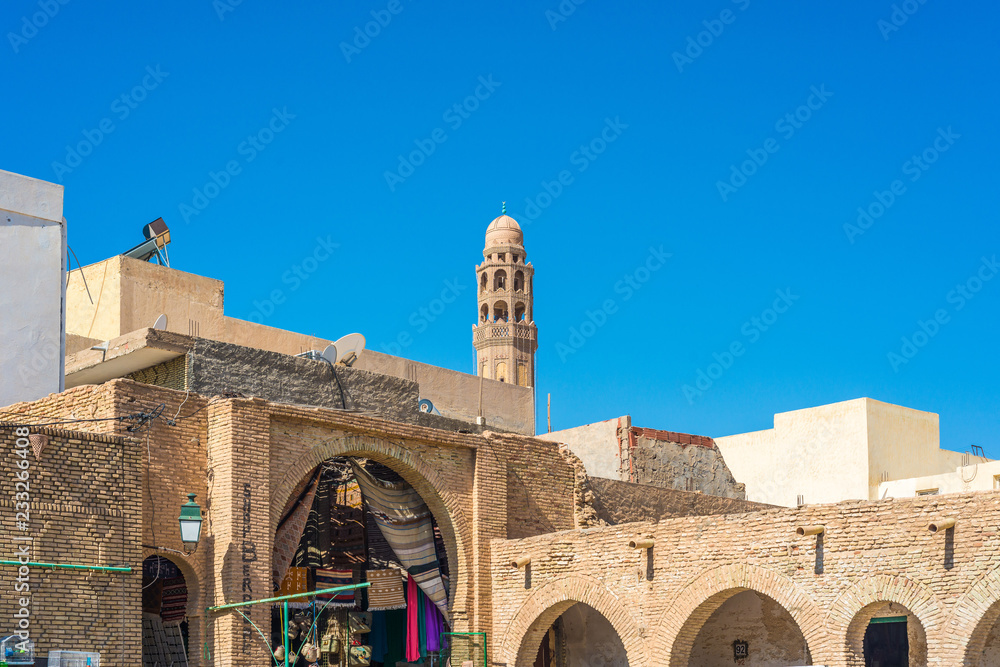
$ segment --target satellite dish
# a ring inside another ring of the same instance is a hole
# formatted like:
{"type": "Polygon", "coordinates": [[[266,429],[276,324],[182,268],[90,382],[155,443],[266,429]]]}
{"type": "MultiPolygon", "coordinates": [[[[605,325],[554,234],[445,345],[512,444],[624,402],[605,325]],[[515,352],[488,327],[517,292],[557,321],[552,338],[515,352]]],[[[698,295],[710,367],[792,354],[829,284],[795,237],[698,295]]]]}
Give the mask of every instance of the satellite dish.
{"type": "Polygon", "coordinates": [[[363,335],[359,333],[353,333],[344,336],[335,342],[334,345],[339,355],[337,359],[337,363],[344,363],[350,367],[365,348],[365,339],[363,335]]]}
{"type": "Polygon", "coordinates": [[[153,325],[153,329],[158,330],[165,330],[167,325],[167,318],[165,314],[160,314],[153,325]]]}
{"type": "Polygon", "coordinates": [[[429,399],[419,399],[418,406],[420,412],[424,413],[440,415],[440,414],[429,399]]]}
{"type": "Polygon", "coordinates": [[[322,358],[326,359],[329,363],[334,364],[338,361],[338,349],[336,345],[332,344],[326,347],[321,354],[322,358]]]}

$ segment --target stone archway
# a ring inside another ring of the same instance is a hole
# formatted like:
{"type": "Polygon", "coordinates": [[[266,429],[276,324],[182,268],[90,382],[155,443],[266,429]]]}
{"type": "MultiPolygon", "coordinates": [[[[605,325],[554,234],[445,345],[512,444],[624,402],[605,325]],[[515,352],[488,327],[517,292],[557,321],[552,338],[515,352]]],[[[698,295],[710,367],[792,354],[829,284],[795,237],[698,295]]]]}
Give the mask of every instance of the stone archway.
{"type": "Polygon", "coordinates": [[[208,630],[205,617],[206,600],[203,582],[204,578],[200,570],[200,562],[193,559],[198,553],[184,554],[179,552],[143,547],[141,556],[143,564],[149,556],[159,556],[167,559],[177,566],[184,578],[184,582],[187,590],[187,600],[186,609],[188,628],[188,641],[187,652],[189,665],[193,667],[202,664],[202,654],[201,647],[207,639],[208,630]]]}
{"type": "Polygon", "coordinates": [[[562,614],[578,603],[584,604],[596,611],[610,623],[624,646],[630,667],[645,667],[650,664],[640,632],[640,622],[629,611],[627,607],[598,580],[588,576],[567,576],[541,586],[528,597],[518,610],[508,625],[500,642],[498,654],[492,661],[519,667],[528,667],[532,665],[543,635],[562,614]]]}
{"type": "Polygon", "coordinates": [[[943,627],[944,613],[932,591],[924,585],[902,576],[882,574],[863,578],[842,593],[831,607],[826,620],[828,631],[837,641],[836,664],[864,667],[863,647],[865,634],[870,620],[879,610],[879,603],[898,605],[901,614],[912,615],[920,623],[920,629],[926,637],[927,660],[931,662],[941,659],[944,645],[937,636],[943,627]]]}
{"type": "Polygon", "coordinates": [[[962,664],[977,667],[985,664],[982,659],[989,635],[996,634],[991,632],[1000,620],[1000,567],[986,573],[964,594],[954,606],[948,629],[949,635],[968,638],[962,650],[962,664]]]}
{"type": "Polygon", "coordinates": [[[456,630],[462,629],[471,581],[471,531],[463,510],[455,499],[440,492],[444,485],[437,472],[425,463],[418,454],[397,443],[373,436],[361,435],[339,435],[319,443],[301,455],[296,455],[295,461],[283,474],[280,481],[272,491],[270,499],[270,526],[273,534],[295,487],[321,463],[329,458],[354,456],[368,458],[391,468],[416,489],[436,519],[445,543],[449,563],[454,565],[450,584],[449,601],[456,630]]]}
{"type": "Polygon", "coordinates": [[[657,641],[653,653],[664,657],[664,664],[687,667],[698,634],[714,612],[735,595],[750,590],[763,595],[778,603],[792,618],[802,634],[814,661],[822,663],[827,653],[828,643],[821,612],[809,596],[798,588],[787,578],[776,572],[746,564],[739,564],[716,568],[692,580],[670,604],[655,633],[657,641]]]}

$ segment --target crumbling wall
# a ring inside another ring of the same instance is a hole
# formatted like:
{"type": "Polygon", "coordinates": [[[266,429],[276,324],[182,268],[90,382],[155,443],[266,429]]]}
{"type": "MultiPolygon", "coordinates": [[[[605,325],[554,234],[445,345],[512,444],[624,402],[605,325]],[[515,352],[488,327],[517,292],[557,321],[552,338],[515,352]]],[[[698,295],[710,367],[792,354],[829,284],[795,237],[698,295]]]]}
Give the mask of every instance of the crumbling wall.
{"type": "Polygon", "coordinates": [[[586,485],[590,500],[589,504],[597,525],[613,525],[641,521],[658,521],[665,518],[735,513],[771,509],[770,505],[737,499],[649,486],[600,478],[589,478],[586,485]]]}
{"type": "Polygon", "coordinates": [[[736,481],[712,438],[633,427],[630,432],[629,460],[631,467],[630,481],[664,488],[682,490],[727,498],[746,499],[745,485],[736,481]]]}

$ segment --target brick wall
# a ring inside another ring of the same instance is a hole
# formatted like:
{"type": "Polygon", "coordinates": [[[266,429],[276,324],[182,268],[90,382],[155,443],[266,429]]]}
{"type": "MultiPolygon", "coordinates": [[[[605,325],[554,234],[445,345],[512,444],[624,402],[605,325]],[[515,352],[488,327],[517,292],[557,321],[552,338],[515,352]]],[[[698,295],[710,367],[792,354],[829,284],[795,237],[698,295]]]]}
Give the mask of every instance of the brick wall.
{"type": "Polygon", "coordinates": [[[600,478],[591,478],[587,481],[592,492],[591,504],[598,522],[612,525],[637,521],[662,519],[676,517],[738,513],[773,508],[769,505],[743,500],[656,487],[600,478]]]}
{"type": "Polygon", "coordinates": [[[913,614],[926,636],[927,665],[976,665],[1000,611],[1000,492],[980,493],[875,502],[856,502],[701,517],[687,517],[493,542],[493,611],[495,662],[511,665],[531,664],[539,637],[561,612],[580,601],[600,611],[616,628],[628,652],[630,665],[687,665],[698,633],[716,609],[746,588],[771,598],[790,614],[802,632],[815,665],[858,665],[867,621],[891,601],[897,614],[913,614]],[[504,565],[520,554],[531,554],[530,588],[525,587],[525,572],[504,565]],[[822,539],[796,536],[795,527],[817,524],[827,527],[822,539]],[[651,552],[628,548],[629,539],[648,535],[656,541],[651,552]],[[945,518],[957,518],[955,530],[930,533],[928,523],[945,518]]]}
{"type": "Polygon", "coordinates": [[[20,431],[48,438],[37,459],[29,445],[26,456],[18,456],[18,428],[0,421],[0,512],[3,518],[0,527],[4,559],[17,559],[21,547],[30,546],[30,562],[133,567],[132,574],[33,567],[28,568],[27,581],[18,582],[18,566],[0,566],[0,616],[3,629],[13,631],[21,600],[30,592],[28,632],[36,644],[36,655],[44,657],[52,649],[99,650],[104,665],[124,667],[137,664],[141,653],[141,582],[140,551],[141,511],[140,488],[141,456],[140,443],[134,439],[34,426],[20,431]],[[27,465],[28,520],[20,525],[17,502],[24,502],[24,486],[16,486],[23,466],[27,465]],[[15,585],[30,584],[30,591],[17,592],[15,585]]]}

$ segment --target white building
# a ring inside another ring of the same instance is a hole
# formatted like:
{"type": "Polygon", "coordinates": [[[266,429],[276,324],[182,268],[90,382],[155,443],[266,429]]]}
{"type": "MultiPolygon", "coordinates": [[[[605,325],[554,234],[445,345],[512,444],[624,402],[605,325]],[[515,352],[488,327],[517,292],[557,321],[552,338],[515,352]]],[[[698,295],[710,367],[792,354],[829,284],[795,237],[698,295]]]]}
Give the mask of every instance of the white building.
{"type": "Polygon", "coordinates": [[[63,216],[63,186],[0,170],[0,342],[0,405],[35,400],[63,389],[63,361],[65,354],[66,225],[63,216]]]}

